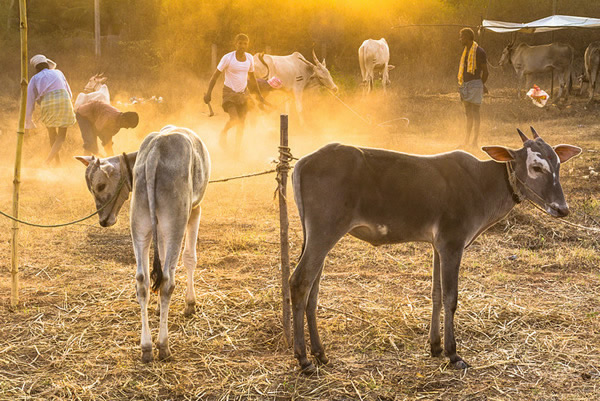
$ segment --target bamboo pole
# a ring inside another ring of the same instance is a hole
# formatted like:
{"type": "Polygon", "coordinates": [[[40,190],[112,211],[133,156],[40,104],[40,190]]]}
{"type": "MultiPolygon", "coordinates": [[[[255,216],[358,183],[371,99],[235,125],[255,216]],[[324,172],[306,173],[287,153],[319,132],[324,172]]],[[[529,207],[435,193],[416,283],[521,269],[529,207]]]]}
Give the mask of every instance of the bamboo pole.
{"type": "MultiPolygon", "coordinates": [[[[18,219],[19,214],[19,197],[22,149],[24,134],[25,117],[27,97],[28,75],[27,27],[27,23],[26,0],[19,0],[20,16],[21,65],[21,97],[19,119],[17,135],[17,142],[15,164],[13,186],[13,204],[12,215],[18,219]]],[[[18,238],[18,222],[13,221],[12,231],[11,256],[11,275],[12,279],[11,294],[11,304],[14,308],[19,302],[18,238]]]]}
{"type": "Polygon", "coordinates": [[[287,178],[289,166],[288,133],[288,115],[282,114],[280,117],[280,156],[278,169],[279,193],[280,229],[281,259],[282,281],[282,319],[284,336],[284,340],[287,346],[291,346],[291,302],[289,282],[290,273],[289,252],[288,231],[289,225],[287,205],[287,178]]]}
{"type": "Polygon", "coordinates": [[[100,27],[100,0],[94,0],[94,25],[95,47],[95,54],[97,62],[101,55],[101,37],[100,32],[101,34],[100,27]]]}

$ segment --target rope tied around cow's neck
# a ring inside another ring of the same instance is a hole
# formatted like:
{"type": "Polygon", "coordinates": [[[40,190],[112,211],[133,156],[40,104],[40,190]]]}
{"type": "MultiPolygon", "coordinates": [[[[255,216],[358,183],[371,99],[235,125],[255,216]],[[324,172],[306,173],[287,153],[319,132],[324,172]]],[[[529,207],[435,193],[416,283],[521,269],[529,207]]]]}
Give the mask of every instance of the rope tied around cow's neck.
{"type": "Polygon", "coordinates": [[[114,202],[113,200],[109,215],[114,211],[115,206],[119,203],[121,204],[127,200],[132,189],[133,185],[133,175],[127,156],[128,155],[124,152],[119,156],[120,178],[120,184],[118,188],[115,196],[113,196],[114,202]],[[126,186],[128,191],[121,191],[126,186]]]}
{"type": "Polygon", "coordinates": [[[512,197],[514,201],[518,204],[522,202],[522,201],[526,199],[525,195],[521,192],[517,185],[518,178],[516,177],[516,173],[510,161],[509,160],[506,164],[508,179],[509,184],[512,190],[512,197]]]}
{"type": "Polygon", "coordinates": [[[120,157],[121,161],[120,166],[121,170],[121,174],[126,173],[127,180],[126,178],[126,180],[129,191],[131,192],[133,187],[133,174],[129,161],[125,152],[124,151],[120,157]],[[125,170],[124,172],[123,165],[125,166],[125,170]]]}

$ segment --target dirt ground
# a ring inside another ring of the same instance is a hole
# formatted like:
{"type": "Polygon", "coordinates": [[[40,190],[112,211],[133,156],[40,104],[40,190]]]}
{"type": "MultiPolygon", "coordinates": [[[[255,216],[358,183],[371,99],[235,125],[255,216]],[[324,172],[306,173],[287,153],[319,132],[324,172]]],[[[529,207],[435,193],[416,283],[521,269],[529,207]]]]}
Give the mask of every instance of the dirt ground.
{"type": "MultiPolygon", "coordinates": [[[[473,366],[464,372],[451,369],[445,359],[431,358],[427,343],[431,304],[431,248],[426,244],[412,243],[376,248],[346,235],[327,258],[320,291],[319,327],[331,364],[309,378],[299,372],[292,350],[283,345],[281,318],[278,203],[274,198],[275,175],[211,184],[202,205],[195,284],[198,302],[196,316],[184,318],[185,270],[179,266],[169,320],[172,361],[141,364],[139,307],[135,294],[135,264],[126,204],[115,227],[101,228],[96,219],[58,229],[20,228],[20,305],[10,309],[10,221],[0,217],[0,399],[163,400],[205,399],[308,400],[576,400],[600,398],[600,283],[598,234],[568,226],[522,203],[466,250],[461,269],[456,327],[458,352],[473,366]]],[[[397,88],[385,97],[377,92],[367,99],[339,94],[352,111],[326,92],[312,91],[305,99],[308,125],[302,128],[291,112],[290,147],[297,158],[333,141],[425,154],[453,150],[461,141],[463,117],[457,93],[407,94],[397,88]]],[[[561,168],[562,185],[572,209],[568,221],[590,227],[600,227],[599,177],[594,172],[600,168],[600,121],[596,110],[585,110],[583,99],[571,98],[566,105],[538,109],[527,101],[514,99],[514,91],[498,90],[484,101],[481,143],[520,147],[516,127],[526,130],[532,124],[549,144],[568,143],[583,147],[583,154],[561,168]]],[[[165,104],[138,108],[142,122],[136,130],[121,132],[115,139],[115,151],[134,151],[147,133],[168,124],[192,127],[207,144],[213,161],[213,179],[269,169],[277,155],[279,114],[262,115],[250,124],[239,159],[218,145],[218,133],[226,118],[216,99],[213,103],[217,116],[209,118],[198,96],[171,105],[165,94],[165,104]]],[[[70,128],[61,167],[43,165],[47,148],[45,132],[40,128],[26,137],[21,192],[21,218],[42,224],[69,221],[95,210],[85,183],[83,166],[71,158],[82,150],[77,127],[70,128]]],[[[4,98],[0,130],[0,210],[10,212],[17,109],[13,99],[4,98]]],[[[302,229],[289,191],[291,267],[301,250],[302,229]]],[[[158,317],[150,315],[153,340],[158,336],[158,317]]],[[[486,158],[482,151],[472,150],[477,157],[486,158]]],[[[271,101],[282,108],[282,97],[271,101]]]]}

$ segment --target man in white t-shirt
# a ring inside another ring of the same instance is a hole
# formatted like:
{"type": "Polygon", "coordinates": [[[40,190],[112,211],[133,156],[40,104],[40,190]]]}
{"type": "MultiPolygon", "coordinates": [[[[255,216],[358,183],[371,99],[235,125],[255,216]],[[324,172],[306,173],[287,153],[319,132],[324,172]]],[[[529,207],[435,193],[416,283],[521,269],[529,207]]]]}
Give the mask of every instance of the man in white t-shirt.
{"type": "Polygon", "coordinates": [[[248,108],[248,97],[247,86],[251,85],[253,91],[257,93],[260,101],[265,104],[265,101],[258,86],[254,73],[254,63],[252,55],[246,52],[249,44],[249,39],[247,35],[243,34],[238,34],[235,38],[235,51],[228,53],[223,56],[211,78],[207,92],[204,96],[204,101],[208,104],[211,100],[211,94],[217,79],[222,72],[224,73],[224,81],[222,107],[229,115],[229,120],[224,127],[221,133],[220,144],[225,146],[227,131],[234,126],[236,127],[236,151],[239,152],[243,135],[245,120],[248,108]]]}

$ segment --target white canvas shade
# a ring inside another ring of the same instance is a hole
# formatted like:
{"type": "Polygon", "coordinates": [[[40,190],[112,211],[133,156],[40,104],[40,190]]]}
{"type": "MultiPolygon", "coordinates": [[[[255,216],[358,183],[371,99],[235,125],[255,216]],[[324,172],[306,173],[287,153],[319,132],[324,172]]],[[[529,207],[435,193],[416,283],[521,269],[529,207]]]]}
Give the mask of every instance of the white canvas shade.
{"type": "Polygon", "coordinates": [[[518,23],[489,20],[483,20],[481,28],[495,32],[500,33],[520,32],[525,33],[536,33],[547,32],[569,28],[600,28],[600,18],[594,18],[560,15],[554,15],[527,23],[518,23]]]}

